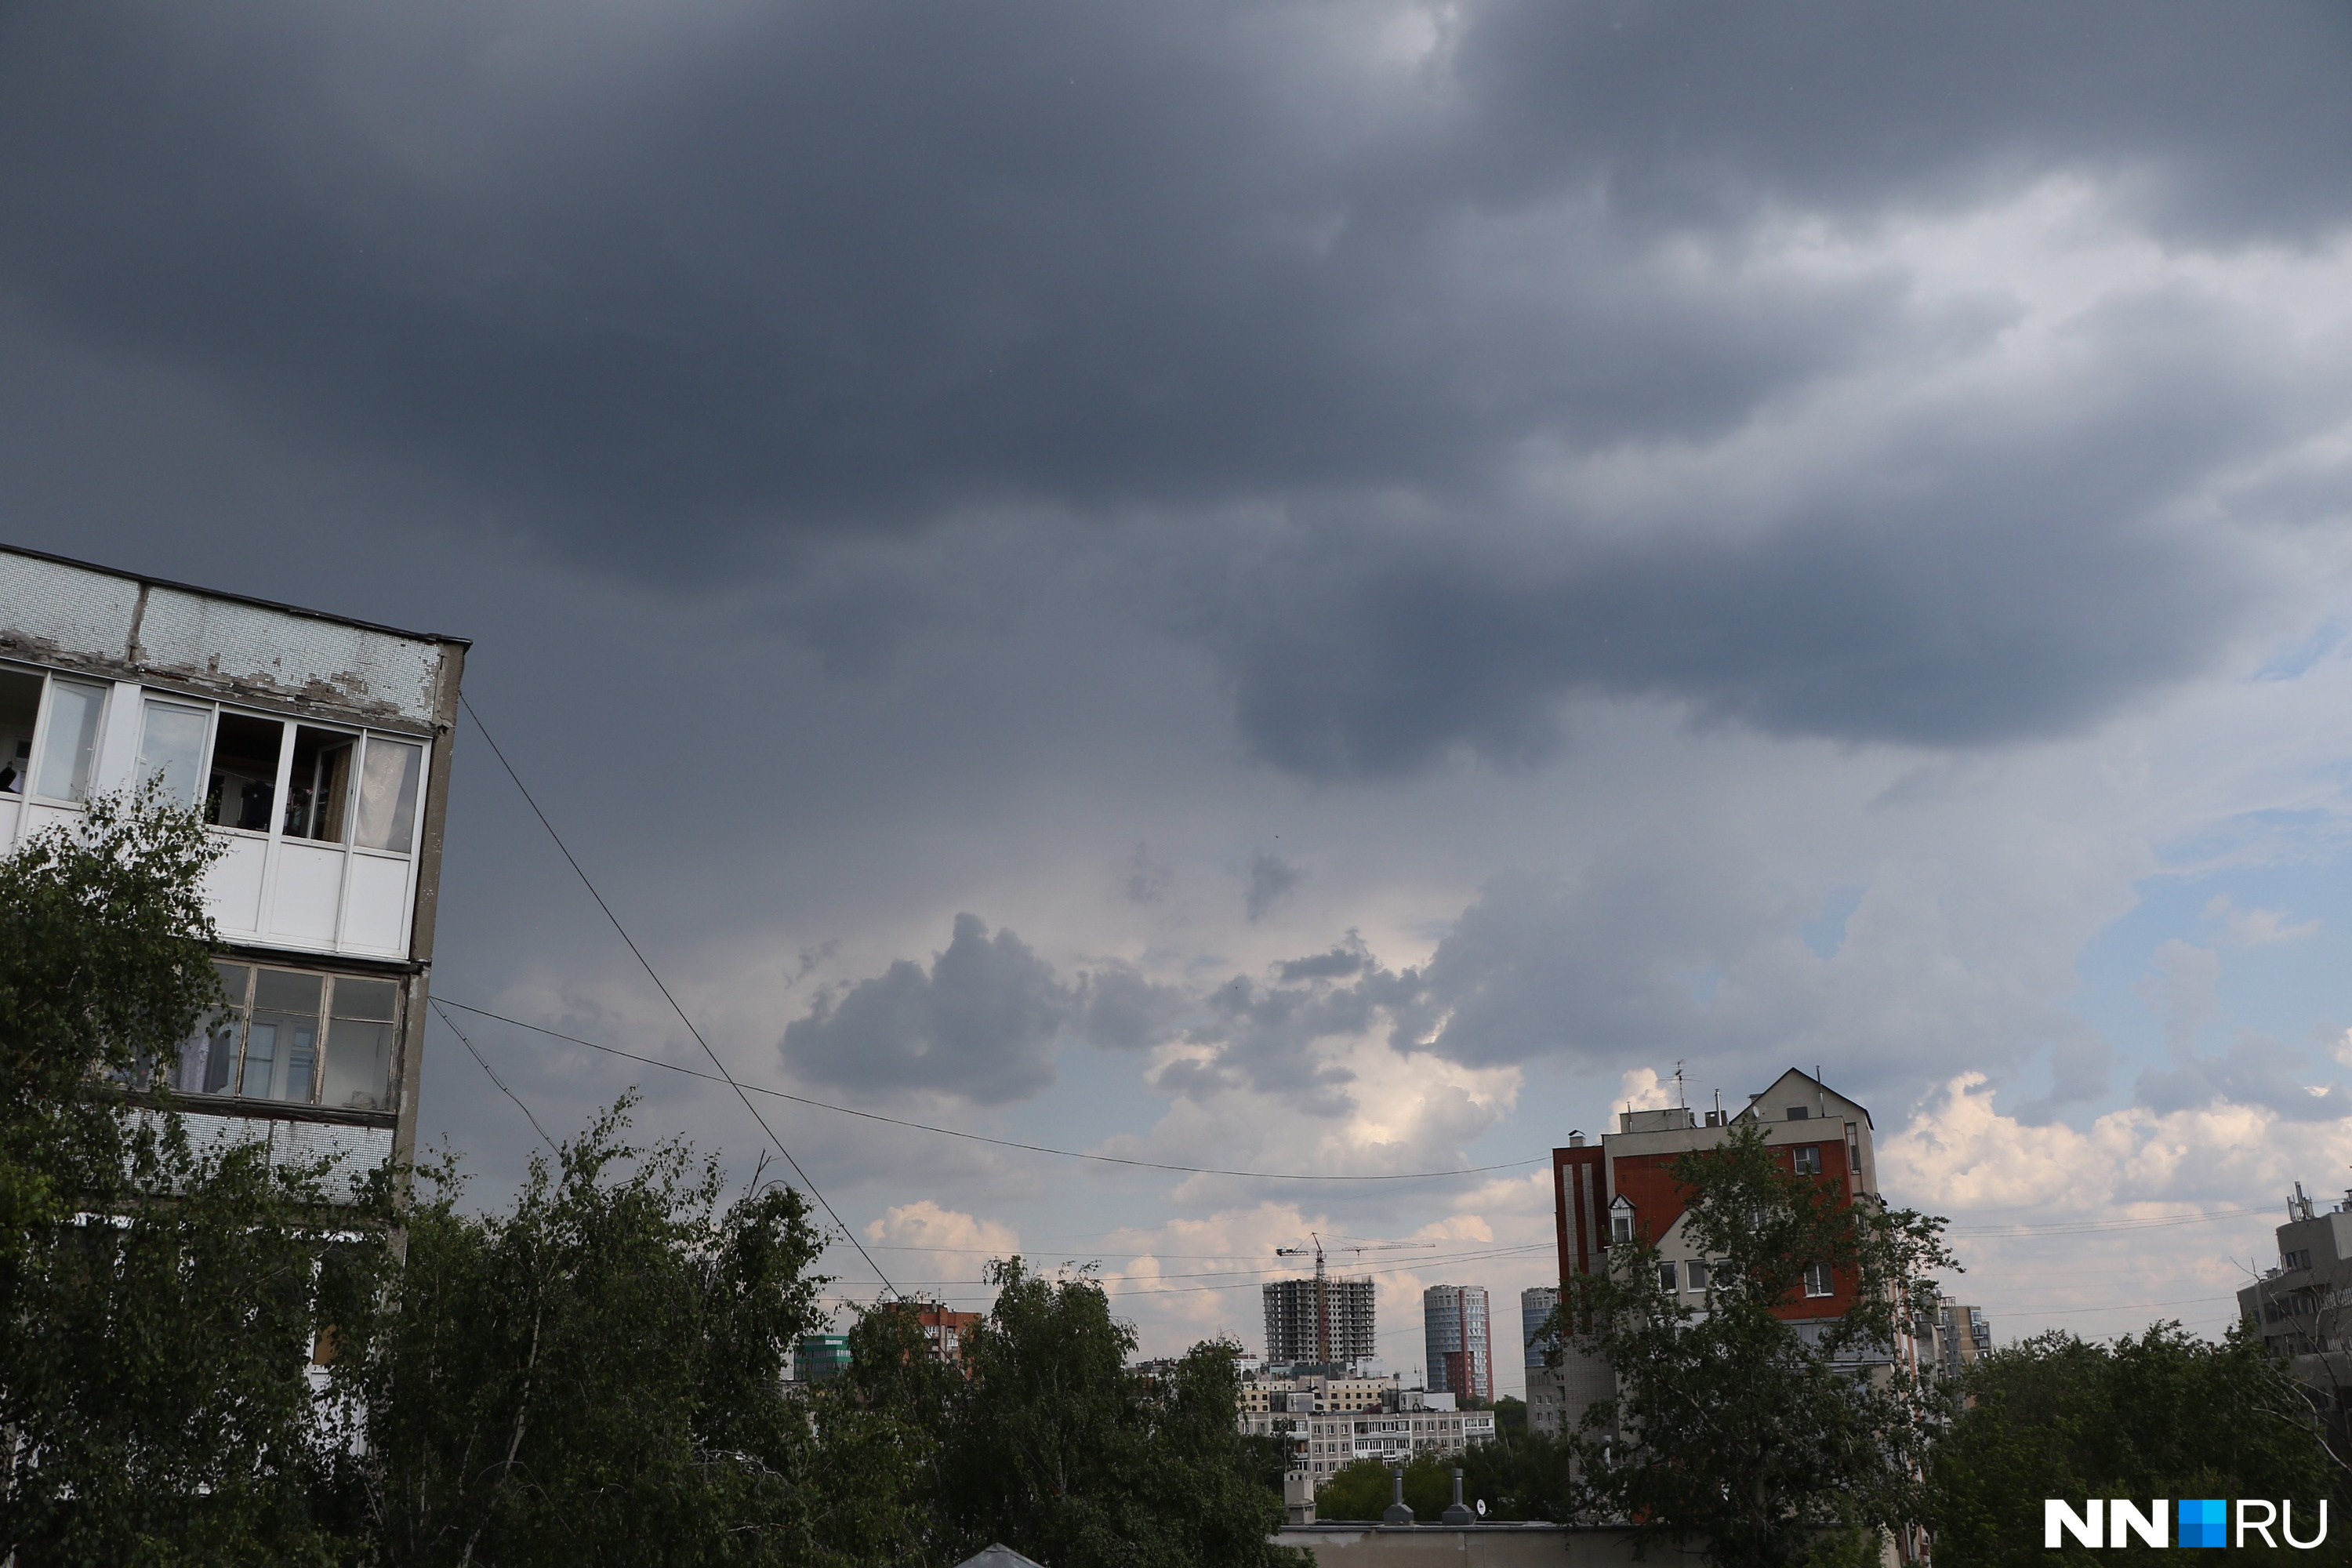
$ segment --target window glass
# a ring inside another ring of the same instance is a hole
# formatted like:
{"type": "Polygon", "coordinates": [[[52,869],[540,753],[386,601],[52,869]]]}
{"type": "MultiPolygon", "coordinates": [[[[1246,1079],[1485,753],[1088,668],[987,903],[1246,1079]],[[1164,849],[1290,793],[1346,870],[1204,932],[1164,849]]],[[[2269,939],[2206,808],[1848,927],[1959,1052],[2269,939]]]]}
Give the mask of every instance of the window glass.
{"type": "Polygon", "coordinates": [[[239,1092],[247,1097],[301,1102],[311,1101],[318,1058],[322,978],[317,974],[265,969],[257,973],[239,1092]]]}
{"type": "Polygon", "coordinates": [[[366,742],[358,810],[357,841],[361,847],[405,852],[410,848],[421,770],[422,747],[372,735],[366,742]]]}
{"type": "Polygon", "coordinates": [[[1686,1289],[1693,1291],[1703,1291],[1708,1286],[1710,1274],[1709,1266],[1705,1260],[1693,1259],[1685,1265],[1686,1289]]]}
{"type": "Polygon", "coordinates": [[[0,793],[24,795],[30,768],[31,747],[43,683],[39,676],[24,671],[0,670],[0,793]]]}
{"type": "Polygon", "coordinates": [[[248,994],[251,968],[246,965],[215,962],[228,1005],[226,1009],[205,1017],[182,1047],[173,1086],[184,1093],[227,1093],[236,1065],[240,1026],[248,994]]]}
{"type": "Polygon", "coordinates": [[[91,784],[97,742],[106,691],[102,687],[59,679],[50,681],[41,758],[36,786],[37,793],[54,799],[78,801],[86,800],[91,784]]]}
{"type": "Polygon", "coordinates": [[[219,717],[213,750],[205,805],[207,820],[217,826],[260,832],[268,832],[286,727],[284,722],[224,711],[219,717]]]}
{"type": "Polygon", "coordinates": [[[208,710],[150,699],[145,703],[136,778],[142,784],[152,779],[160,780],[162,799],[168,804],[184,806],[196,805],[210,714],[208,710]]]}
{"type": "Polygon", "coordinates": [[[1799,1175],[1819,1175],[1822,1170],[1822,1153],[1819,1145],[1806,1145],[1796,1148],[1793,1152],[1794,1171],[1799,1175]]]}
{"type": "Polygon", "coordinates": [[[1661,1290],[1673,1294],[1677,1289],[1677,1265],[1670,1260],[1658,1264],[1658,1275],[1661,1290]]]}
{"type": "Polygon", "coordinates": [[[390,1107],[390,1079],[398,987],[394,982],[338,977],[334,983],[324,1083],[320,1103],[334,1109],[380,1110],[390,1107]]]}
{"type": "Polygon", "coordinates": [[[288,837],[334,843],[344,843],[356,740],[355,736],[297,725],[285,816],[285,832],[288,837]]]}

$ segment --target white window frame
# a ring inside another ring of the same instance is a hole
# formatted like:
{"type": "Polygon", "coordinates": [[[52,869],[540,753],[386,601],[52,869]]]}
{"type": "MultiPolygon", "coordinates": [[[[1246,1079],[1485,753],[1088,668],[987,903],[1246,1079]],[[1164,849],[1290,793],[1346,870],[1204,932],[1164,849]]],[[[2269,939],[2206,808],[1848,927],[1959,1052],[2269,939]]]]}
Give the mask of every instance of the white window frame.
{"type": "Polygon", "coordinates": [[[40,680],[22,791],[10,792],[18,807],[14,833],[0,832],[0,854],[39,826],[28,814],[34,806],[48,812],[81,812],[88,801],[44,795],[35,791],[50,739],[50,694],[58,681],[100,689],[101,699],[97,751],[92,759],[91,792],[100,793],[110,774],[136,784],[137,754],[144,734],[145,704],[152,700],[207,712],[197,804],[202,805],[224,715],[255,719],[282,726],[268,828],[257,831],[207,824],[207,831],[226,838],[264,844],[263,900],[255,931],[264,946],[286,946],[292,951],[394,956],[392,950],[352,947],[346,942],[352,861],[359,858],[405,862],[401,925],[404,949],[413,928],[418,869],[433,776],[435,737],[275,711],[157,685],[116,681],[13,659],[0,659],[0,671],[30,675],[40,680]],[[350,736],[357,742],[345,805],[346,830],[341,844],[287,838],[285,812],[295,752],[291,725],[350,736]],[[331,940],[324,945],[287,942],[268,935],[282,851],[288,842],[341,853],[345,861],[331,940]],[[405,848],[382,850],[358,844],[358,805],[367,744],[378,738],[420,750],[416,800],[405,848]],[[119,701],[136,701],[135,720],[116,738],[119,701]],[[128,744],[132,754],[127,759],[110,753],[113,744],[128,744]]]}
{"type": "Polygon", "coordinates": [[[1829,1262],[1816,1261],[1804,1265],[1803,1286],[1806,1299],[1824,1299],[1835,1295],[1834,1271],[1829,1262]]]}
{"type": "MultiPolygon", "coordinates": [[[[19,802],[56,810],[79,811],[86,808],[87,801],[36,794],[35,785],[42,771],[50,737],[50,693],[61,679],[68,684],[99,688],[101,692],[97,740],[94,743],[90,784],[95,794],[103,767],[106,739],[114,715],[115,684],[110,680],[10,661],[0,667],[10,671],[32,674],[39,678],[42,685],[37,701],[26,770],[21,791],[14,792],[19,802]]],[[[25,832],[20,816],[18,834],[25,832]]]]}
{"type": "Polygon", "coordinates": [[[1792,1166],[1796,1174],[1803,1176],[1817,1176],[1822,1173],[1823,1166],[1821,1144],[1801,1144],[1792,1149],[1792,1166]]]}

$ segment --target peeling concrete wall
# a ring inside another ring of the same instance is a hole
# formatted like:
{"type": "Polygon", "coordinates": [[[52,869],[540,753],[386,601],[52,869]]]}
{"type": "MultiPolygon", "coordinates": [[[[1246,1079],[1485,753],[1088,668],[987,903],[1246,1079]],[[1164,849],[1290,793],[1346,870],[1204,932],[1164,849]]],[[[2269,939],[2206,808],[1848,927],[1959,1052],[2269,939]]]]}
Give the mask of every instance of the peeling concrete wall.
{"type": "Polygon", "coordinates": [[[461,640],[410,634],[0,548],[0,656],[14,654],[43,663],[218,698],[293,708],[374,725],[426,731],[453,721],[456,714],[438,710],[449,695],[440,679],[445,657],[461,640]]]}

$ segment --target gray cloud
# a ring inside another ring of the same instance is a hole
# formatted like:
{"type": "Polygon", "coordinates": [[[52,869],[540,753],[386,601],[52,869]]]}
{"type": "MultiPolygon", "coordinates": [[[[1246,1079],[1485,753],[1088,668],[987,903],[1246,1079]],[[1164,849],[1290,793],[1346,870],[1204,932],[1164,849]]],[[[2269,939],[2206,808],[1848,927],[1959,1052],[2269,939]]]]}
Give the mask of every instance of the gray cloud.
{"type": "Polygon", "coordinates": [[[884,973],[841,992],[821,994],[808,1016],[787,1026],[781,1047],[786,1063],[807,1080],[866,1091],[928,1089],[956,1094],[980,1104],[1001,1104],[1031,1096],[1053,1080],[1053,1047],[1074,1010],[1074,994],[1055,980],[1051,968],[1009,930],[991,935],[978,916],[959,914],[948,949],[935,955],[928,973],[912,961],[896,960],[884,973]]]}
{"type": "MultiPolygon", "coordinates": [[[[1955,15],[1813,3],[1705,21],[1670,5],[1472,5],[1442,19],[1402,7],[814,5],[582,15],[539,0],[333,13],[252,0],[194,18],[153,4],[15,8],[0,23],[0,289],[55,329],[222,387],[294,439],[432,472],[494,522],[605,564],[710,583],[763,552],[805,569],[829,539],[1008,506],[1087,521],[1166,515],[1203,540],[1176,572],[1208,598],[1164,610],[1223,659],[1248,746],[1276,767],[1323,778],[1412,770],[1456,749],[1525,761],[1553,744],[1560,705],[1582,694],[1653,696],[1778,731],[1958,746],[2068,731],[2208,660],[2259,595],[2207,544],[2149,520],[2281,416],[2209,342],[2179,342],[2149,315],[2085,325],[2092,374],[2047,421],[1989,437],[1969,415],[1734,530],[1694,497],[1631,529],[1510,479],[1529,449],[1580,456],[1709,441],[1876,357],[2000,322],[1920,320],[1898,268],[1811,278],[1740,263],[1790,211],[1856,225],[1955,210],[2053,173],[2108,182],[2133,219],[2200,245],[2304,240],[2352,215],[2341,12],[2290,6],[2257,28],[2190,5],[1991,5],[1955,15]],[[1240,552],[1202,516],[1259,519],[1240,552]]],[[[845,679],[887,664],[896,624],[937,614],[932,597],[862,582],[799,606],[797,630],[845,679]]]]}
{"type": "Polygon", "coordinates": [[[2210,1058],[2185,1057],[2174,1068],[2147,1069],[2139,1076],[2135,1090],[2139,1102],[2160,1112],[2200,1108],[2218,1102],[2264,1107],[2291,1121],[2317,1121],[2352,1118],[2352,1096],[2342,1084],[2307,1085],[2301,1073],[2310,1066],[2307,1056],[2252,1032],[2242,1032],[2224,1055],[2210,1058]]]}
{"type": "Polygon", "coordinates": [[[992,935],[979,916],[958,914],[948,948],[934,955],[928,972],[911,960],[895,960],[881,974],[820,993],[807,1016],[788,1025],[779,1047],[788,1066],[810,1081],[871,1092],[925,1090],[950,1093],[982,1105],[998,1105],[1029,1098],[1053,1082],[1055,1051],[1066,1035],[1109,1050],[1140,1050],[1174,1037],[1194,1004],[1181,988],[1152,982],[1129,964],[1102,963],[1067,984],[1013,931],[1001,928],[992,935]]]}
{"type": "Polygon", "coordinates": [[[1081,978],[1082,1008],[1076,1028],[1089,1043],[1108,1049],[1136,1050],[1156,1046],[1172,1037],[1193,1004],[1181,988],[1151,982],[1135,970],[1122,965],[1107,963],[1081,978]]]}
{"type": "Polygon", "coordinates": [[[1298,868],[1270,853],[1261,851],[1253,856],[1244,901],[1246,917],[1253,923],[1260,921],[1293,892],[1303,879],[1304,874],[1298,868]]]}

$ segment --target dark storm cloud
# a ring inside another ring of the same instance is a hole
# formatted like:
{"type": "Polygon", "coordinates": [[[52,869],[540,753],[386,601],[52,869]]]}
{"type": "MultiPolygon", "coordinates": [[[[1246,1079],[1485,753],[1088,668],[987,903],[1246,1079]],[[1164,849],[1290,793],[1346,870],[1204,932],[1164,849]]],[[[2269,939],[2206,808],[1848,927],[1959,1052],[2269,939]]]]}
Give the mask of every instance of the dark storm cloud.
{"type": "Polygon", "coordinates": [[[948,949],[935,955],[928,973],[912,961],[897,960],[881,975],[860,982],[843,994],[821,995],[808,1016],[787,1026],[782,1043],[783,1057],[795,1072],[811,1081],[865,1090],[929,1089],[951,1093],[985,1105],[1027,1098],[1052,1081],[1052,1050],[1073,1009],[1073,994],[1055,979],[1051,968],[1009,930],[992,936],[978,916],[959,914],[948,949]]]}
{"type": "MultiPolygon", "coordinates": [[[[1325,777],[1410,770],[1459,746],[1504,759],[1539,755],[1568,698],[1650,695],[1782,731],[1958,745],[2066,730],[2210,658],[2252,592],[2148,516],[2248,443],[2264,405],[2200,345],[2166,363],[2146,321],[2088,329],[2116,374],[2085,388],[2093,416],[1978,441],[1965,426],[1878,456],[1883,468],[1733,532],[1675,509],[1615,531],[1508,479],[1519,458],[1708,440],[1917,333],[1999,328],[1915,320],[1900,277],[1882,268],[1830,279],[1740,265],[1777,213],[1859,224],[1959,208],[2053,173],[2110,180],[2141,222],[2191,243],[2303,242],[2352,214],[2352,33],[2334,6],[1785,5],[1738,13],[1645,4],[1477,4],[1433,16],[1370,5],[806,5],[582,8],[510,3],[350,10],[275,5],[15,6],[0,17],[0,290],[56,331],[225,387],[294,439],[423,470],[562,553],[707,584],[749,549],[1013,505],[1072,518],[1175,517],[1211,601],[1176,613],[1223,658],[1248,745],[1278,767],[1325,777]],[[1277,517],[1304,542],[1237,552],[1199,516],[1277,517]]],[[[880,590],[811,610],[800,630],[845,679],[887,663],[893,622],[936,613],[932,597],[880,590]]]]}
{"type": "Polygon", "coordinates": [[[979,916],[958,914],[948,948],[934,956],[928,972],[911,960],[896,960],[880,974],[819,995],[807,1016],[788,1025],[781,1043],[782,1057],[795,1072],[808,1080],[871,1092],[925,1090],[953,1094],[980,1104],[1003,1104],[1030,1097],[1052,1082],[1054,1053],[1066,1033],[1108,1050],[1141,1050],[1172,1037],[1192,1004],[1179,989],[1152,982],[1126,965],[1108,963],[1065,984],[1046,962],[1008,929],[991,933],[979,916]]]}

